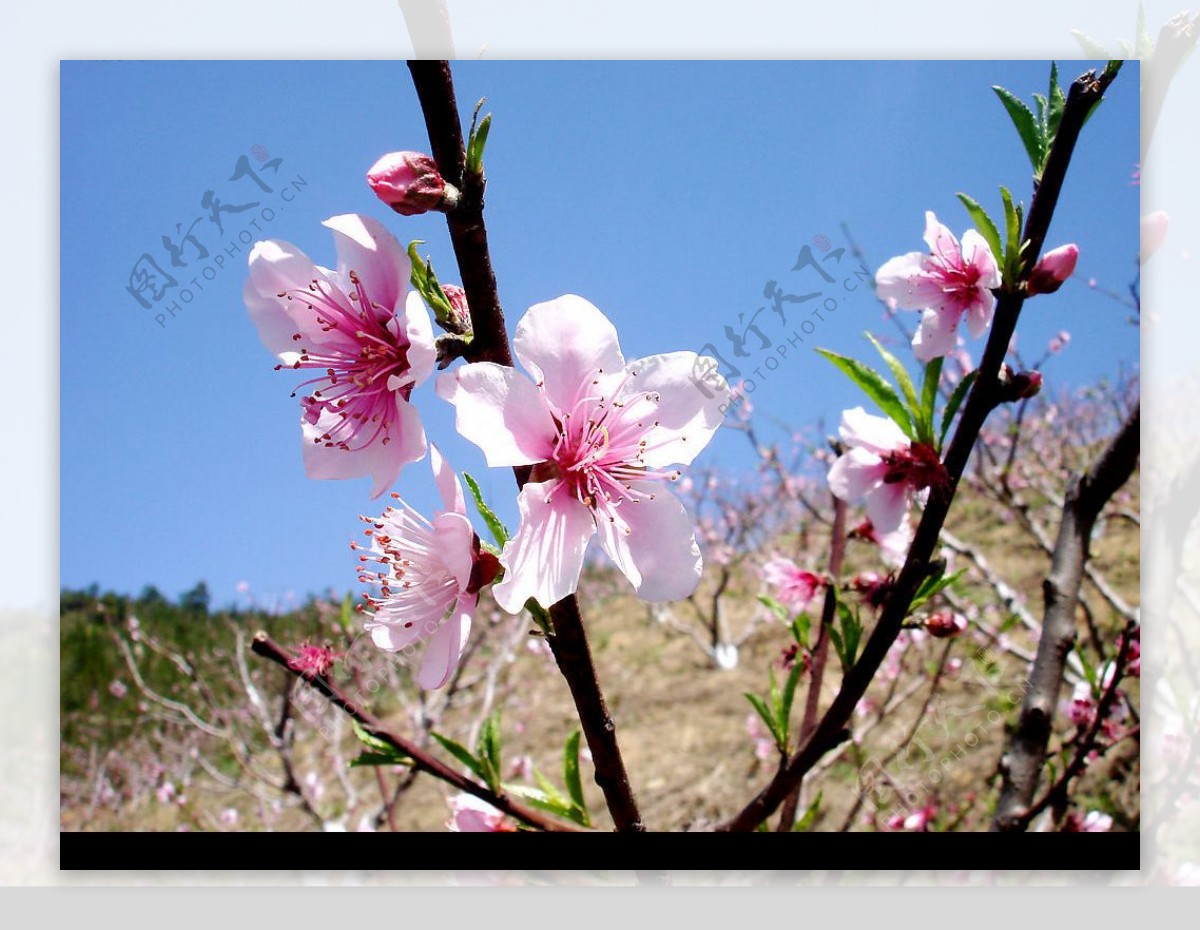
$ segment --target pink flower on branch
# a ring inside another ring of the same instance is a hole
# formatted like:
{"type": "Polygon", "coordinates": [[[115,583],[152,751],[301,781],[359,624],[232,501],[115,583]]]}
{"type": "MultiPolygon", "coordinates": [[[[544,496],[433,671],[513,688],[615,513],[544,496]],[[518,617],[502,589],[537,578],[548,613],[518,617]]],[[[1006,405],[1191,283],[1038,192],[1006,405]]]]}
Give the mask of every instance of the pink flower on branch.
{"type": "Polygon", "coordinates": [[[418,412],[408,403],[412,390],[432,373],[436,357],[431,322],[419,294],[407,290],[410,272],[409,257],[391,234],[371,218],[350,214],[331,218],[323,224],[333,231],[337,255],[335,271],[314,264],[303,252],[285,241],[267,240],[255,244],[249,259],[249,276],[242,295],[264,345],[282,360],[275,368],[314,369],[318,374],[301,385],[303,449],[306,473],[315,480],[373,476],[372,496],[376,498],[395,482],[403,466],[423,458],[427,443],[418,412]]]}
{"type": "MultiPolygon", "coordinates": [[[[400,507],[388,507],[380,518],[361,517],[369,526],[365,534],[371,538],[370,554],[360,555],[360,581],[380,587],[380,596],[363,595],[371,610],[364,626],[375,644],[386,651],[414,655],[418,644],[426,644],[422,664],[414,679],[424,689],[435,689],[447,684],[457,666],[470,631],[481,588],[492,581],[499,567],[496,558],[482,549],[468,517],[461,483],[432,444],[429,457],[445,510],[436,514],[431,523],[393,494],[400,507]],[[381,567],[375,571],[364,567],[373,560],[381,567]]],[[[363,549],[356,542],[350,548],[363,549]]]]}
{"type": "Polygon", "coordinates": [[[946,471],[933,447],[924,443],[913,443],[891,419],[867,414],[861,406],[843,412],[838,434],[848,450],[836,460],[828,472],[828,483],[833,494],[847,502],[863,500],[875,534],[886,535],[899,531],[906,518],[914,493],[932,487],[942,487],[947,480],[946,471]]]}
{"type": "Polygon", "coordinates": [[[367,172],[366,179],[373,192],[397,213],[407,216],[418,215],[434,210],[452,208],[458,199],[457,191],[445,183],[432,157],[423,153],[404,151],[386,154],[376,161],[367,172]]]}
{"type": "Polygon", "coordinates": [[[694,380],[698,357],[693,352],[676,352],[625,362],[613,324],[585,298],[569,295],[531,307],[518,325],[513,343],[516,355],[533,379],[494,363],[470,363],[438,377],[437,393],[456,406],[458,432],[482,449],[490,467],[533,465],[530,479],[519,495],[520,526],[500,556],[506,575],[493,591],[498,604],[509,613],[518,613],[530,597],[547,607],[575,592],[588,542],[598,533],[601,546],[645,601],[678,600],[695,591],[703,563],[688,513],[664,484],[680,477],[671,464],[689,464],[711,439],[729,399],[729,387],[719,374],[709,373],[702,390],[694,380]]]}
{"type": "Polygon", "coordinates": [[[864,521],[850,532],[849,537],[865,540],[877,546],[882,560],[886,565],[896,568],[901,567],[905,561],[913,540],[914,531],[911,522],[905,518],[896,529],[887,533],[879,533],[870,520],[864,521]]]}
{"type": "Polygon", "coordinates": [[[955,350],[959,322],[965,314],[969,331],[974,338],[982,336],[991,321],[996,300],[991,290],[1000,286],[1002,280],[997,261],[983,237],[973,229],[964,233],[961,244],[931,211],[927,211],[925,237],[930,253],[914,252],[893,258],[883,265],[876,274],[877,294],[882,301],[894,301],[899,308],[925,311],[912,343],[915,355],[923,364],[955,350]]]}
{"type": "Polygon", "coordinates": [[[485,801],[467,793],[461,793],[448,800],[452,815],[446,825],[449,832],[516,832],[517,828],[513,822],[499,810],[485,801]]]}
{"type": "Polygon", "coordinates": [[[776,589],[776,599],[783,605],[803,611],[826,583],[825,579],[819,575],[799,568],[793,560],[777,555],[764,564],[762,571],[763,580],[776,589]]]}

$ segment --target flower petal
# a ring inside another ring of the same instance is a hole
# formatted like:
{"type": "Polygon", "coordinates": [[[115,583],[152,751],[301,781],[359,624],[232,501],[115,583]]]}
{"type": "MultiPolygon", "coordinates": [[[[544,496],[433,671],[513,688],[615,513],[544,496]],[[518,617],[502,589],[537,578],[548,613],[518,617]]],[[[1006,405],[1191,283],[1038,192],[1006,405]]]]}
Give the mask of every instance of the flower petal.
{"type": "Polygon", "coordinates": [[[945,259],[956,265],[961,258],[961,252],[958,241],[946,226],[940,222],[932,211],[926,211],[926,226],[924,238],[932,253],[945,259]]]}
{"type": "Polygon", "coordinates": [[[481,448],[490,468],[540,463],[551,459],[557,434],[557,428],[540,392],[529,379],[512,368],[488,362],[467,364],[439,376],[436,383],[436,394],[456,407],[456,427],[462,436],[481,448]]]}
{"type": "Polygon", "coordinates": [[[889,418],[868,414],[863,407],[859,406],[844,411],[839,426],[839,436],[849,447],[860,447],[879,454],[889,453],[909,445],[909,440],[905,433],[889,418]]]}
{"type": "Polygon", "coordinates": [[[963,265],[975,268],[979,275],[977,285],[982,288],[994,288],[1000,286],[1002,279],[997,260],[983,236],[975,228],[965,231],[962,241],[963,265]]]}
{"type": "Polygon", "coordinates": [[[493,587],[493,595],[498,605],[508,613],[518,614],[531,596],[546,608],[576,591],[587,544],[596,530],[591,511],[555,480],[545,482],[525,484],[518,497],[520,526],[503,550],[500,560],[505,569],[504,579],[493,587]]]}
{"type": "Polygon", "coordinates": [[[454,578],[460,591],[465,590],[469,585],[474,562],[474,547],[475,535],[469,519],[462,513],[440,513],[432,521],[436,554],[435,558],[439,559],[447,572],[454,578]]]}
{"type": "Polygon", "coordinates": [[[600,371],[610,375],[622,372],[625,366],[615,327],[600,310],[584,298],[574,295],[566,295],[531,307],[519,322],[513,341],[514,352],[522,364],[542,386],[551,404],[561,413],[569,413],[600,371]]]}
{"type": "Polygon", "coordinates": [[[840,499],[848,502],[860,500],[881,484],[887,473],[887,466],[879,457],[869,450],[855,447],[850,449],[835,461],[828,472],[827,479],[831,492],[840,499]]]}
{"type": "Polygon", "coordinates": [[[466,509],[464,493],[460,482],[455,472],[444,458],[435,444],[429,443],[430,461],[436,484],[443,502],[445,512],[466,515],[466,509]]]}
{"type": "Polygon", "coordinates": [[[255,244],[249,256],[249,275],[243,289],[243,299],[265,347],[289,366],[299,359],[298,343],[292,339],[297,332],[307,334],[307,328],[318,328],[312,314],[293,315],[296,303],[278,295],[290,291],[304,291],[317,273],[315,265],[306,254],[290,243],[279,240],[265,240],[255,244]]]}
{"type": "Polygon", "coordinates": [[[915,357],[922,363],[927,363],[937,357],[942,357],[952,352],[957,345],[957,329],[962,313],[956,309],[926,309],[912,343],[915,357]]]}
{"type": "Polygon", "coordinates": [[[912,252],[889,259],[876,273],[876,294],[880,300],[892,300],[902,309],[917,310],[940,304],[946,298],[940,283],[926,270],[927,254],[920,252],[912,252]]]}
{"type": "Polygon", "coordinates": [[[322,437],[333,434],[343,421],[339,414],[324,408],[315,423],[310,423],[303,415],[301,420],[304,464],[307,476],[314,479],[344,479],[370,475],[375,479],[370,496],[375,499],[394,484],[404,466],[420,460],[426,452],[426,439],[417,409],[397,394],[395,398],[396,411],[389,424],[389,442],[384,444],[381,437],[376,437],[365,447],[348,450],[327,443],[322,437]]]}
{"type": "Polygon", "coordinates": [[[411,271],[411,263],[403,247],[385,227],[373,218],[357,214],[346,214],[328,218],[323,224],[333,232],[338,262],[337,272],[347,293],[355,292],[349,280],[349,272],[353,270],[358,275],[371,299],[380,304],[388,315],[400,311],[400,301],[406,294],[411,271]]]}
{"type": "Polygon", "coordinates": [[[415,385],[423,383],[433,372],[436,362],[437,352],[429,313],[418,291],[410,291],[406,299],[403,314],[405,334],[410,344],[407,353],[407,360],[409,365],[408,380],[415,385]]]}
{"type": "Polygon", "coordinates": [[[977,338],[983,336],[991,322],[993,317],[995,302],[995,297],[989,290],[981,289],[965,313],[968,330],[972,337],[977,338]]]}
{"type": "Polygon", "coordinates": [[[654,468],[675,464],[688,465],[708,443],[722,422],[730,396],[729,386],[720,374],[706,372],[703,387],[694,380],[698,357],[694,352],[680,351],[636,360],[627,366],[631,376],[624,394],[649,394],[658,400],[626,401],[628,414],[643,417],[655,423],[644,435],[648,446],[642,458],[647,466],[654,468]]]}
{"type": "Polygon", "coordinates": [[[458,599],[454,609],[429,640],[420,671],[416,676],[416,682],[422,689],[431,690],[443,687],[449,680],[457,667],[471,629],[472,619],[478,599],[477,595],[463,595],[458,599]]]}
{"type": "Polygon", "coordinates": [[[907,486],[902,482],[882,483],[866,497],[866,512],[877,533],[886,535],[897,530],[907,516],[910,498],[907,486]]]}
{"type": "Polygon", "coordinates": [[[654,482],[634,482],[630,489],[650,496],[642,497],[635,504],[628,499],[615,509],[616,520],[609,520],[602,513],[597,520],[602,547],[635,588],[639,599],[652,602],[674,601],[686,598],[695,591],[702,573],[703,561],[694,533],[691,519],[679,499],[654,482]]]}

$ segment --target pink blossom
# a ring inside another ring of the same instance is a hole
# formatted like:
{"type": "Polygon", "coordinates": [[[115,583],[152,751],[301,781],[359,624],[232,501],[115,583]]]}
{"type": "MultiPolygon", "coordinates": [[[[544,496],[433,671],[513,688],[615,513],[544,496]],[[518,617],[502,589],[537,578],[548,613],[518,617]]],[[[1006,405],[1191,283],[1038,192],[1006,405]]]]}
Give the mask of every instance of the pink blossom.
{"type": "Polygon", "coordinates": [[[432,157],[423,153],[405,151],[386,154],[377,160],[368,171],[366,177],[368,184],[379,199],[401,215],[409,216],[422,214],[440,208],[446,191],[446,186],[432,157]]]}
{"type": "Polygon", "coordinates": [[[585,298],[569,295],[531,307],[517,326],[513,349],[532,380],[513,369],[490,363],[471,363],[438,377],[437,393],[456,406],[458,431],[484,451],[489,467],[534,465],[518,500],[521,525],[500,556],[506,575],[493,591],[497,604],[510,613],[519,612],[530,597],[547,606],[575,592],[588,542],[598,533],[601,546],[646,602],[675,600],[691,595],[699,582],[702,560],[688,512],[662,484],[680,477],[668,464],[689,464],[714,435],[730,390],[713,365],[702,389],[694,380],[699,359],[693,352],[678,352],[625,362],[613,324],[585,298]]]}
{"type": "MultiPolygon", "coordinates": [[[[370,554],[360,556],[360,581],[380,587],[380,596],[363,595],[371,609],[364,626],[377,646],[387,651],[413,655],[418,644],[426,643],[423,661],[415,680],[425,690],[443,687],[457,666],[468,637],[480,590],[496,576],[496,558],[482,549],[467,516],[464,495],[457,476],[444,461],[436,446],[430,445],[430,461],[445,508],[428,521],[393,493],[400,507],[389,506],[380,518],[360,517],[370,527],[364,532],[371,540],[370,554]],[[375,571],[364,566],[373,560],[381,567],[375,571]]],[[[355,542],[351,549],[362,549],[355,542]]]]}
{"type": "Polygon", "coordinates": [[[298,654],[288,661],[288,667],[296,671],[309,672],[318,676],[326,676],[339,657],[331,648],[314,646],[307,642],[303,642],[298,648],[298,654]]]}
{"type": "Polygon", "coordinates": [[[122,699],[128,694],[128,687],[119,679],[114,679],[108,686],[109,693],[116,699],[122,699]]]}
{"type": "Polygon", "coordinates": [[[431,374],[437,357],[429,315],[418,293],[407,291],[411,264],[403,248],[378,222],[352,213],[331,218],[323,224],[333,231],[338,261],[335,271],[314,264],[303,252],[285,241],[259,241],[251,251],[244,299],[264,345],[282,360],[276,369],[314,369],[315,376],[302,384],[302,425],[305,472],[314,479],[373,477],[372,497],[377,497],[394,483],[404,465],[422,459],[427,443],[418,412],[409,402],[412,390],[431,374]]]}
{"type": "Polygon", "coordinates": [[[446,825],[449,832],[516,832],[516,827],[509,818],[492,805],[470,794],[462,793],[448,800],[452,815],[446,825]]]}
{"type": "Polygon", "coordinates": [[[995,301],[991,289],[1000,286],[1002,279],[996,260],[983,237],[973,229],[964,233],[961,244],[931,211],[927,211],[925,237],[930,253],[912,252],[889,260],[876,273],[876,294],[883,300],[893,300],[903,309],[925,311],[913,342],[914,353],[922,363],[947,354],[955,349],[959,321],[966,315],[968,329],[973,337],[979,338],[991,323],[995,301]]]}
{"type": "Polygon", "coordinates": [[[836,460],[828,472],[828,483],[833,494],[848,502],[864,500],[868,516],[876,531],[885,534],[898,530],[908,514],[914,492],[946,482],[946,473],[934,449],[925,443],[913,443],[891,419],[867,414],[861,406],[843,412],[839,433],[847,451],[836,460]]]}
{"type": "Polygon", "coordinates": [[[1067,716],[1079,729],[1087,729],[1096,721],[1097,705],[1090,685],[1084,680],[1075,685],[1072,696],[1067,709],[1067,716]]]}
{"type": "Polygon", "coordinates": [[[1071,243],[1052,250],[1044,254],[1031,272],[1026,283],[1026,289],[1029,296],[1056,292],[1061,286],[1074,272],[1077,264],[1079,251],[1077,245],[1071,243]]]}
{"type": "Polygon", "coordinates": [[[238,811],[233,807],[223,809],[219,815],[219,821],[222,825],[231,827],[237,824],[238,818],[238,811]]]}
{"type": "Polygon", "coordinates": [[[777,600],[783,605],[800,610],[805,610],[819,590],[825,585],[825,579],[813,572],[802,570],[790,559],[777,555],[764,564],[762,571],[762,576],[765,582],[775,588],[777,600]]]}
{"type": "Polygon", "coordinates": [[[174,784],[170,781],[166,781],[156,788],[156,797],[160,804],[168,804],[176,797],[176,789],[174,784]]]}
{"type": "Polygon", "coordinates": [[[900,812],[889,817],[885,824],[886,828],[892,831],[927,832],[936,815],[936,808],[931,804],[910,812],[900,812]]]}
{"type": "Polygon", "coordinates": [[[760,760],[767,761],[778,757],[778,751],[775,741],[765,730],[759,716],[755,713],[750,713],[746,719],[746,729],[753,743],[755,757],[760,760]]]}
{"type": "Polygon", "coordinates": [[[1062,827],[1063,832],[1109,832],[1113,825],[1113,819],[1110,815],[1094,810],[1081,817],[1078,812],[1072,812],[1067,818],[1062,827]]]}
{"type": "Polygon", "coordinates": [[[859,594],[863,603],[875,608],[881,606],[891,586],[892,579],[875,572],[863,572],[854,576],[849,583],[849,588],[859,594]]]}
{"type": "Polygon", "coordinates": [[[471,332],[471,323],[469,307],[464,289],[460,285],[450,284],[443,284],[442,289],[450,304],[453,320],[453,331],[467,333],[471,332]]]}
{"type": "Polygon", "coordinates": [[[956,612],[948,611],[939,611],[931,614],[924,620],[924,630],[936,638],[948,638],[957,636],[968,628],[968,622],[965,616],[956,612]]]}

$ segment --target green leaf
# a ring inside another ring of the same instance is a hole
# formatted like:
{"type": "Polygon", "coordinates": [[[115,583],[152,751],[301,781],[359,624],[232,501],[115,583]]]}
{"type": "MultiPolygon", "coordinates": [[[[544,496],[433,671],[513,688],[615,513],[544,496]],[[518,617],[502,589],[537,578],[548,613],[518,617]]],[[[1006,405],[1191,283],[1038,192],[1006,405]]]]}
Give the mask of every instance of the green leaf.
{"type": "Polygon", "coordinates": [[[933,433],[934,410],[940,382],[940,377],[944,359],[940,357],[936,357],[927,364],[923,375],[921,404],[919,409],[918,430],[920,441],[928,443],[932,445],[934,440],[933,433]]]}
{"type": "Polygon", "coordinates": [[[786,737],[786,728],[778,725],[782,714],[782,698],[774,672],[773,668],[768,667],[769,689],[769,694],[772,714],[775,720],[777,725],[773,732],[783,737],[786,737]]]}
{"type": "Polygon", "coordinates": [[[808,648],[809,644],[811,627],[811,620],[807,613],[800,613],[793,620],[790,627],[793,636],[797,644],[803,648],[808,648]]]}
{"type": "Polygon", "coordinates": [[[359,741],[370,750],[374,752],[386,754],[398,752],[391,743],[369,732],[358,720],[351,718],[351,724],[354,734],[359,741]]]}
{"type": "Polygon", "coordinates": [[[858,646],[861,640],[862,626],[855,612],[839,598],[837,602],[837,611],[841,622],[843,646],[843,667],[846,672],[852,667],[857,658],[858,646]]]}
{"type": "Polygon", "coordinates": [[[808,832],[812,827],[816,819],[823,796],[823,792],[819,792],[817,796],[807,808],[805,812],[793,827],[793,832],[808,832]]]}
{"type": "Polygon", "coordinates": [[[1059,83],[1058,76],[1058,71],[1056,63],[1052,62],[1049,87],[1047,118],[1047,138],[1052,143],[1057,134],[1065,107],[1065,95],[1059,83]]]}
{"type": "Polygon", "coordinates": [[[962,569],[949,576],[936,575],[928,577],[922,582],[914,596],[909,608],[910,613],[921,607],[937,594],[954,583],[965,573],[966,569],[962,569]]]}
{"type": "Polygon", "coordinates": [[[834,647],[844,671],[848,670],[851,664],[847,659],[844,643],[842,637],[837,628],[831,625],[828,630],[828,635],[834,647]]]}
{"type": "Polygon", "coordinates": [[[868,395],[903,431],[910,439],[914,437],[914,428],[910,415],[891,384],[884,379],[880,374],[857,360],[823,349],[815,350],[830,361],[868,395]]]}
{"type": "Polygon", "coordinates": [[[1088,58],[1099,60],[1107,60],[1109,56],[1108,50],[1097,41],[1082,32],[1078,30],[1071,30],[1071,34],[1073,35],[1083,51],[1088,58]]]}
{"type": "Polygon", "coordinates": [[[584,826],[590,825],[590,818],[587,813],[586,802],[584,797],[579,763],[581,732],[577,730],[568,737],[564,750],[564,783],[568,793],[574,805],[583,815],[584,826]]]}
{"type": "Polygon", "coordinates": [[[903,393],[915,420],[918,409],[915,391],[910,375],[904,365],[891,353],[887,350],[868,332],[866,336],[884,360],[896,379],[903,393]]]}
{"type": "Polygon", "coordinates": [[[507,543],[508,535],[506,527],[484,501],[480,487],[476,480],[468,472],[463,472],[464,479],[469,489],[477,509],[495,540],[497,545],[502,548],[507,543]]]}
{"type": "Polygon", "coordinates": [[[784,623],[788,623],[790,619],[790,611],[776,600],[767,595],[758,595],[758,601],[770,610],[784,623]]]}
{"type": "Polygon", "coordinates": [[[543,607],[533,598],[529,598],[526,602],[524,606],[538,625],[542,633],[548,637],[552,635],[552,622],[548,611],[543,607]]]}
{"type": "Polygon", "coordinates": [[[960,192],[956,195],[963,204],[980,234],[987,243],[997,261],[1001,261],[1004,254],[1000,234],[994,222],[983,207],[967,194],[960,192]]]}
{"type": "Polygon", "coordinates": [[[355,616],[353,596],[350,592],[347,592],[343,599],[340,609],[340,625],[345,633],[352,635],[356,633],[354,620],[355,616]]]}
{"type": "Polygon", "coordinates": [[[1046,132],[1048,103],[1046,98],[1042,94],[1035,93],[1034,97],[1037,109],[1036,119],[1043,137],[1046,137],[1046,132]]]}
{"type": "Polygon", "coordinates": [[[751,692],[744,692],[744,696],[752,705],[768,729],[775,741],[777,746],[782,750],[784,742],[778,732],[774,716],[762,699],[751,692]]]}
{"type": "Polygon", "coordinates": [[[479,175],[482,171],[482,162],[484,149],[491,122],[491,115],[486,115],[481,123],[478,118],[479,114],[487,98],[481,98],[477,103],[474,109],[466,149],[465,167],[468,172],[479,175]]]}
{"type": "Polygon", "coordinates": [[[493,791],[499,791],[501,779],[501,740],[499,722],[499,713],[497,710],[487,717],[480,729],[477,741],[476,756],[484,771],[484,779],[493,791]]]}
{"type": "Polygon", "coordinates": [[[780,731],[786,735],[790,735],[790,718],[798,683],[804,671],[803,664],[797,656],[783,689],[781,703],[779,722],[780,731]]]}
{"type": "Polygon", "coordinates": [[[453,318],[453,309],[448,298],[440,284],[428,258],[422,259],[417,250],[418,245],[424,244],[423,240],[413,240],[408,244],[407,253],[410,259],[410,283],[434,312],[435,318],[439,324],[449,323],[453,318]]]}
{"type": "Polygon", "coordinates": [[[503,785],[506,794],[521,798],[531,806],[568,820],[579,823],[579,811],[566,799],[556,792],[551,793],[530,786],[520,785],[503,785]]]}
{"type": "Polygon", "coordinates": [[[430,730],[430,735],[448,752],[481,780],[486,783],[488,780],[484,765],[472,755],[468,749],[452,739],[430,730]]]}
{"type": "Polygon", "coordinates": [[[979,371],[975,370],[968,373],[959,381],[951,395],[944,409],[938,445],[940,450],[945,441],[948,430],[959,408],[962,404],[977,376],[979,371]]]}
{"type": "Polygon", "coordinates": [[[1045,156],[1045,141],[1035,118],[1027,105],[1005,88],[995,84],[992,88],[1004,106],[1017,130],[1034,170],[1035,176],[1040,176],[1045,156]]]}
{"type": "Polygon", "coordinates": [[[411,765],[412,761],[410,757],[394,749],[392,754],[369,752],[363,752],[349,763],[350,767],[406,765],[411,765]]]}

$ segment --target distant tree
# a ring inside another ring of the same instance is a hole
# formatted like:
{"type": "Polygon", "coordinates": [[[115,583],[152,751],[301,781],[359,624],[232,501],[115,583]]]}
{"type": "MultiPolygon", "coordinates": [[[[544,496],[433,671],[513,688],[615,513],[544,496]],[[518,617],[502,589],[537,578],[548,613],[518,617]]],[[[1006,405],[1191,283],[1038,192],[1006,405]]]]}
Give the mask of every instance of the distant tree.
{"type": "Polygon", "coordinates": [[[210,593],[205,581],[200,581],[195,587],[185,592],[180,596],[179,605],[186,612],[207,614],[210,603],[210,593]]]}
{"type": "MultiPolygon", "coordinates": [[[[147,584],[142,590],[137,599],[140,604],[146,606],[160,606],[167,603],[167,599],[157,587],[151,584],[147,584]]],[[[203,587],[203,582],[197,589],[193,589],[189,594],[196,593],[203,587]]],[[[207,599],[207,591],[205,590],[205,596],[207,599]]]]}

